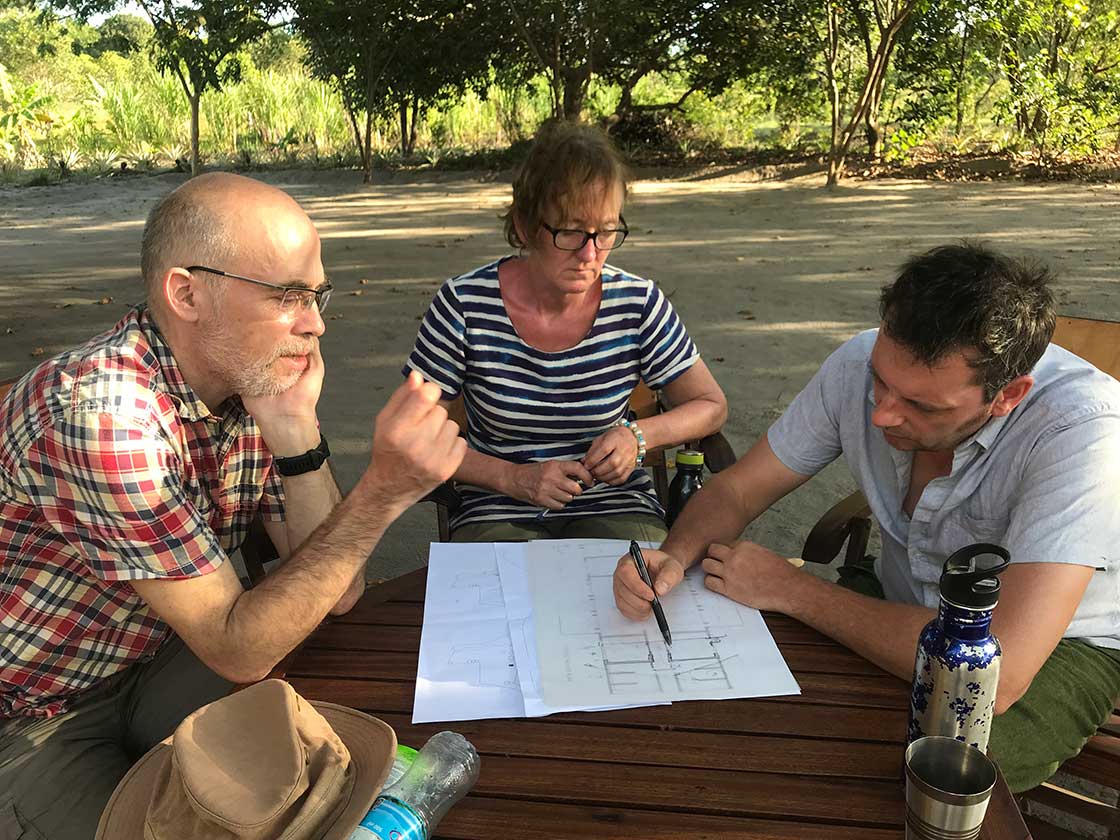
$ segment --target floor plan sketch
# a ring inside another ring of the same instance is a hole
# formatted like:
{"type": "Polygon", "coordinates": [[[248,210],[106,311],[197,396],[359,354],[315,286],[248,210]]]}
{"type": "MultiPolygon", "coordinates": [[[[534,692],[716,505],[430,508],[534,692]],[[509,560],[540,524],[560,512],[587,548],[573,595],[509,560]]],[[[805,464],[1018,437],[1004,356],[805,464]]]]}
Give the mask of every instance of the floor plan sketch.
{"type": "Polygon", "coordinates": [[[585,545],[560,547],[534,542],[529,545],[529,578],[536,624],[537,648],[544,699],[551,704],[578,702],[588,705],[800,693],[758,612],[709,591],[703,585],[703,574],[691,574],[662,602],[673,637],[673,646],[666,646],[652,617],[638,624],[625,619],[615,607],[612,588],[614,570],[627,544],[589,541],[585,545]]]}
{"type": "Polygon", "coordinates": [[[430,549],[428,579],[413,715],[413,723],[441,720],[462,720],[524,716],[524,706],[513,652],[495,551],[491,544],[433,544],[430,549]]]}

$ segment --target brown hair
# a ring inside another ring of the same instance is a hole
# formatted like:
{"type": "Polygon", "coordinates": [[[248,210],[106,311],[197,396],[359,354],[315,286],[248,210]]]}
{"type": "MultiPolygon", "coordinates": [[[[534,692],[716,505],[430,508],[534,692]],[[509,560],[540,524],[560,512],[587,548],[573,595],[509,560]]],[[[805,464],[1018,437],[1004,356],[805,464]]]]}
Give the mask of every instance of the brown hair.
{"type": "Polygon", "coordinates": [[[547,121],[539,130],[526,158],[518,168],[513,179],[513,201],[503,217],[506,240],[515,248],[527,247],[517,232],[517,224],[531,237],[538,229],[548,209],[570,210],[580,201],[589,187],[618,186],[625,200],[630,174],[621,156],[608,136],[598,127],[565,121],[547,121]]]}
{"type": "Polygon", "coordinates": [[[924,364],[932,365],[949,353],[963,350],[988,403],[1015,378],[1029,374],[1048,346],[1056,325],[1056,308],[1050,285],[1054,277],[1044,264],[1013,259],[980,244],[965,242],[936,248],[908,259],[894,282],[881,290],[880,311],[884,331],[924,364]]]}

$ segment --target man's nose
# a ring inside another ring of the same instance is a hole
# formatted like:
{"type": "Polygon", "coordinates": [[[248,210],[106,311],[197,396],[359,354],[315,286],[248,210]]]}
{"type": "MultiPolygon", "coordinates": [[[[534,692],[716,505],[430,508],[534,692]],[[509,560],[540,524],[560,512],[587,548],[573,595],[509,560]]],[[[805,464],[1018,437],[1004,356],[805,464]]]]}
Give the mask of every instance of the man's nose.
{"type": "Polygon", "coordinates": [[[871,417],[872,424],[879,428],[890,428],[900,425],[903,419],[899,407],[899,401],[887,393],[877,399],[871,417]]]}
{"type": "Polygon", "coordinates": [[[325,324],[317,303],[314,303],[306,309],[301,309],[298,317],[294,326],[294,331],[302,335],[310,334],[319,337],[323,335],[325,331],[325,324]]]}

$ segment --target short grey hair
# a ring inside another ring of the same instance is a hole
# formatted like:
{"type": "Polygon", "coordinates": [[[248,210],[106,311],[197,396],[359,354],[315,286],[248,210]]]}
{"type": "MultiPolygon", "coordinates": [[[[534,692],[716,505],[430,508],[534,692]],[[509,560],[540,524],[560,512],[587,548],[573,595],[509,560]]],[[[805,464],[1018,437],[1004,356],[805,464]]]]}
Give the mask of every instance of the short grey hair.
{"type": "Polygon", "coordinates": [[[226,221],[198,195],[199,190],[189,189],[189,182],[160,199],[148,216],[142,236],[141,253],[141,270],[150,301],[168,269],[196,264],[202,264],[221,269],[234,250],[226,221]]]}

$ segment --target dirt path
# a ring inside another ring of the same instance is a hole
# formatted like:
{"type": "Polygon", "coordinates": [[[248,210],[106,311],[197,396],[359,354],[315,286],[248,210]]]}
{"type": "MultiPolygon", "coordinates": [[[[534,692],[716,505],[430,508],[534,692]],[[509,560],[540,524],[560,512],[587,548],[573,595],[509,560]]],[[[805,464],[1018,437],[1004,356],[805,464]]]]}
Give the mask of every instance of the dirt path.
{"type": "MultiPolygon", "coordinates": [[[[822,191],[818,178],[762,183],[726,178],[638,182],[626,213],[635,235],[611,262],[660,281],[730,398],[728,437],[740,453],[768,427],[835,345],[876,321],[877,292],[904,256],[963,236],[986,240],[1013,253],[1047,260],[1059,273],[1063,312],[1120,320],[1120,241],[1120,187],[1113,185],[875,181],[822,191]]],[[[497,217],[509,195],[505,181],[459,176],[387,176],[381,183],[363,187],[354,173],[290,172],[264,176],[302,201],[324,238],[324,263],[337,290],[323,344],[329,369],[320,414],[331,441],[334,467],[344,490],[354,482],[367,461],[371,417],[394,385],[427,301],[443,279],[506,253],[497,217]]],[[[156,199],[181,181],[182,176],[162,176],[56,187],[0,190],[0,378],[13,377],[47,356],[107,328],[139,297],[138,248],[144,217],[156,199]]],[[[851,485],[843,465],[835,465],[753,525],[750,535],[782,552],[796,555],[812,522],[851,485]]],[[[397,574],[422,564],[435,526],[430,507],[420,507],[395,525],[370,562],[371,577],[397,574]]]]}

